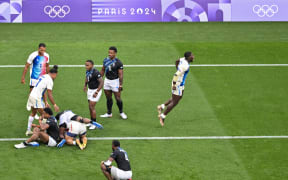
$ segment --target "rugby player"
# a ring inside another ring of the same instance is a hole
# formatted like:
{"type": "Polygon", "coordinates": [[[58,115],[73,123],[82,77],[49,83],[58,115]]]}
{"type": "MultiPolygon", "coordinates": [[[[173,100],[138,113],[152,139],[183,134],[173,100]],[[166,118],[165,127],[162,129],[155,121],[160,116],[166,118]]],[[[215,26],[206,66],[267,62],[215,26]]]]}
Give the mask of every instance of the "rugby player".
{"type": "Polygon", "coordinates": [[[191,51],[190,53],[189,51],[184,53],[184,57],[176,61],[176,65],[177,71],[174,75],[172,82],[172,97],[166,102],[165,103],[158,106],[157,107],[158,113],[158,117],[160,121],[161,126],[164,126],[164,121],[167,115],[179,102],[182,99],[184,91],[184,87],[185,83],[189,70],[190,65],[189,64],[194,61],[194,56],[191,51]],[[161,112],[165,109],[164,113],[161,112]],[[166,106],[166,110],[165,108],[166,106]]]}
{"type": "Polygon", "coordinates": [[[112,149],[113,151],[108,160],[104,162],[103,160],[101,163],[101,169],[103,173],[108,180],[117,179],[115,180],[126,179],[131,179],[132,177],[132,171],[130,165],[130,163],[128,157],[127,152],[121,148],[120,147],[120,142],[117,140],[113,140],[112,143],[112,149]],[[115,160],[118,167],[119,168],[112,166],[112,162],[115,160]]]}
{"type": "Polygon", "coordinates": [[[123,89],[123,65],[121,61],[116,57],[117,53],[117,48],[113,46],[111,48],[110,46],[108,53],[108,57],[104,59],[103,64],[103,66],[100,72],[101,76],[104,77],[104,73],[106,77],[104,81],[104,91],[106,96],[107,102],[107,113],[104,113],[106,114],[99,116],[102,117],[107,118],[111,118],[112,116],[112,108],[113,104],[112,93],[114,94],[120,114],[121,118],[123,119],[127,119],[127,115],[123,112],[123,103],[121,99],[121,92],[123,89]]]}
{"type": "MultiPolygon", "coordinates": [[[[38,46],[38,51],[36,51],[30,54],[27,60],[22,74],[21,81],[22,84],[25,84],[25,77],[29,67],[30,67],[30,84],[29,82],[30,88],[30,93],[36,84],[39,78],[43,75],[48,73],[49,71],[49,61],[50,61],[48,52],[47,54],[46,51],[46,46],[44,43],[40,43],[38,46]]],[[[48,104],[46,97],[44,100],[45,104],[48,104]]],[[[38,119],[39,119],[38,115],[36,114],[35,118],[38,119]]]]}
{"type": "MultiPolygon", "coordinates": [[[[92,124],[99,129],[103,129],[103,126],[100,124],[87,118],[84,118],[78,115],[77,115],[70,110],[66,110],[66,111],[61,112],[56,115],[55,117],[59,122],[59,135],[62,140],[61,141],[57,146],[58,147],[62,147],[65,143],[66,142],[65,137],[65,132],[68,128],[69,130],[69,124],[73,121],[79,122],[79,123],[92,124]]],[[[78,126],[80,127],[80,125],[78,124],[78,126]]],[[[79,128],[77,129],[81,129],[82,128],[79,128]]],[[[85,129],[86,131],[86,128],[85,129]]]]}
{"type": "Polygon", "coordinates": [[[43,97],[45,94],[46,90],[47,90],[49,101],[53,104],[55,112],[59,112],[59,108],[56,104],[52,94],[53,85],[53,81],[56,79],[58,71],[58,66],[56,65],[55,64],[53,68],[49,70],[49,73],[40,77],[37,83],[31,92],[27,103],[27,110],[31,110],[31,113],[28,119],[28,124],[26,133],[26,136],[33,134],[31,130],[31,126],[33,122],[35,116],[38,111],[42,116],[43,110],[44,107],[45,109],[45,105],[43,101],[43,97]]]}
{"type": "Polygon", "coordinates": [[[25,148],[28,146],[37,146],[31,142],[36,141],[39,139],[40,139],[40,141],[46,144],[50,147],[55,147],[59,141],[59,131],[55,117],[53,117],[53,113],[51,109],[49,108],[44,108],[43,113],[43,117],[48,120],[46,120],[46,123],[42,123],[39,125],[37,125],[33,124],[33,127],[35,127],[33,131],[33,135],[27,140],[19,144],[17,144],[16,143],[15,148],[19,149],[21,148],[25,148]]]}
{"type": "MultiPolygon", "coordinates": [[[[102,92],[102,88],[104,83],[102,78],[98,70],[94,68],[94,62],[91,60],[87,60],[85,64],[86,70],[86,75],[84,87],[84,92],[87,92],[87,97],[89,106],[90,116],[92,121],[96,122],[96,112],[95,108],[96,104],[100,99],[102,92]],[[88,86],[88,91],[87,88],[87,84],[88,86]]],[[[95,125],[91,124],[89,129],[95,129],[96,127],[95,125]]]]}

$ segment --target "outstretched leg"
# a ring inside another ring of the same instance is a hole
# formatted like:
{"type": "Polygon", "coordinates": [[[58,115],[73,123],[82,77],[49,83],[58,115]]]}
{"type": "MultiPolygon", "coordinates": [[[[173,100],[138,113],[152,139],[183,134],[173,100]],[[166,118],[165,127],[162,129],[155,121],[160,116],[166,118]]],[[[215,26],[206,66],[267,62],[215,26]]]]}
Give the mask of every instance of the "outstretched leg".
{"type": "MultiPolygon", "coordinates": [[[[164,121],[166,117],[166,116],[179,102],[182,98],[182,96],[180,96],[172,94],[172,98],[168,100],[165,104],[166,108],[167,107],[165,111],[159,115],[159,118],[161,126],[164,126],[164,121]]],[[[163,105],[160,106],[162,106],[161,108],[162,110],[163,105]]]]}

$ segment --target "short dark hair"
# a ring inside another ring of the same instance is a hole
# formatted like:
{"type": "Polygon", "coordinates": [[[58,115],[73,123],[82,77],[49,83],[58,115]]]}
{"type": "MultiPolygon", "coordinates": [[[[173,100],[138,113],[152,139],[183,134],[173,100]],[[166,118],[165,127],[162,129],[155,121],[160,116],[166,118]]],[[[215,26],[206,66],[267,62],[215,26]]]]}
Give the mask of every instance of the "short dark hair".
{"type": "Polygon", "coordinates": [[[113,146],[118,147],[120,147],[120,141],[118,140],[113,140],[112,142],[113,146]]]}
{"type": "Polygon", "coordinates": [[[92,64],[93,66],[94,64],[95,63],[91,60],[88,60],[85,62],[88,62],[92,64]]]}
{"type": "Polygon", "coordinates": [[[53,112],[51,108],[46,107],[45,109],[44,107],[44,112],[45,112],[51,116],[53,115],[53,112]]]}
{"type": "Polygon", "coordinates": [[[188,51],[184,53],[184,57],[187,59],[188,58],[192,55],[192,52],[188,51]]]}
{"type": "Polygon", "coordinates": [[[52,73],[58,73],[58,65],[54,65],[52,69],[51,68],[49,72],[52,73]]]}
{"type": "Polygon", "coordinates": [[[42,47],[46,48],[46,44],[44,43],[40,43],[38,46],[38,48],[42,47]]]}
{"type": "Polygon", "coordinates": [[[109,50],[112,50],[117,53],[117,48],[115,46],[111,46],[110,48],[109,46],[109,50]]]}
{"type": "Polygon", "coordinates": [[[59,120],[61,115],[65,112],[63,111],[59,113],[55,116],[56,119],[59,120]]]}

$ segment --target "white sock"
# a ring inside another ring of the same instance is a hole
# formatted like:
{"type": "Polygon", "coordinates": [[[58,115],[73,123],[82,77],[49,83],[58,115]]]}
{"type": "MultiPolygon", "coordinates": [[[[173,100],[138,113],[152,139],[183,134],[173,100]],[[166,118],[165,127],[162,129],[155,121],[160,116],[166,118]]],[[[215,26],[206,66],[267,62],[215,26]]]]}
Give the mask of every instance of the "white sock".
{"type": "Polygon", "coordinates": [[[29,132],[31,130],[32,122],[33,124],[34,117],[30,116],[29,116],[28,120],[28,124],[27,129],[29,132]]]}
{"type": "Polygon", "coordinates": [[[163,113],[160,115],[162,119],[165,119],[166,117],[163,113]]]}
{"type": "Polygon", "coordinates": [[[165,104],[161,104],[161,108],[164,109],[165,108],[165,104]]]}
{"type": "Polygon", "coordinates": [[[76,145],[76,141],[73,141],[73,145],[76,145]]]}

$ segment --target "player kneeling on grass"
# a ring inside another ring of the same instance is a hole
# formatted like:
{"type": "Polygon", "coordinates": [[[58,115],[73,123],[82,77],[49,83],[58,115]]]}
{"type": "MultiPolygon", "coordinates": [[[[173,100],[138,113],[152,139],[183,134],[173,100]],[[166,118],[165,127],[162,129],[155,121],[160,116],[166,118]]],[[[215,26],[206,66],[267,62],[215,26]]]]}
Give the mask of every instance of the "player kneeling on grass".
{"type": "Polygon", "coordinates": [[[132,176],[132,173],[129,160],[128,157],[127,152],[121,148],[120,147],[120,142],[117,140],[113,140],[112,143],[112,149],[113,151],[111,155],[108,160],[104,162],[103,160],[101,163],[101,169],[103,173],[108,180],[116,179],[117,180],[123,179],[127,180],[131,180],[132,176]],[[114,160],[116,161],[118,168],[111,165],[114,160]]]}
{"type": "Polygon", "coordinates": [[[45,124],[43,123],[42,123],[39,125],[32,124],[33,128],[34,126],[33,134],[29,139],[19,144],[17,144],[16,143],[15,148],[19,149],[20,148],[25,148],[28,146],[38,146],[40,145],[36,142],[32,142],[37,140],[40,139],[40,141],[46,144],[50,147],[55,147],[59,141],[60,140],[59,135],[59,131],[56,120],[51,109],[49,108],[44,108],[43,115],[45,119],[47,119],[45,124]]]}
{"type": "MultiPolygon", "coordinates": [[[[92,124],[99,129],[103,129],[103,126],[100,124],[87,118],[84,118],[78,115],[77,115],[70,110],[66,110],[66,111],[61,112],[56,115],[56,119],[59,120],[59,134],[61,139],[62,139],[60,143],[56,146],[60,148],[61,147],[66,143],[65,132],[67,129],[70,130],[70,128],[73,128],[73,124],[70,123],[73,122],[78,122],[83,125],[86,126],[86,124],[92,124]]],[[[76,124],[77,127],[81,125],[77,124],[76,124]]],[[[85,131],[86,133],[86,129],[85,127],[85,131]]],[[[67,143],[68,145],[68,142],[67,143]]]]}

